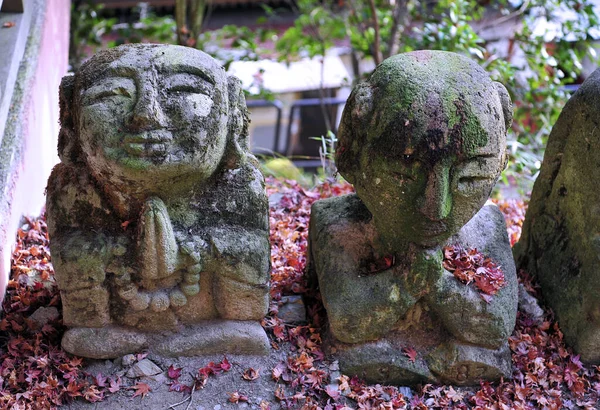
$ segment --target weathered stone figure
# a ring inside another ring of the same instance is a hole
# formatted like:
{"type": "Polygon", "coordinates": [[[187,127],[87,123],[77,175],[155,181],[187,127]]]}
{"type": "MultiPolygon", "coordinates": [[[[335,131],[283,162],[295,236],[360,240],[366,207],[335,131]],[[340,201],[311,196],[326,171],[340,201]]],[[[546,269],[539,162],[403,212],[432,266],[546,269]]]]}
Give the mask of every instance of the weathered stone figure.
{"type": "Polygon", "coordinates": [[[437,51],[419,51],[391,57],[378,66],[369,79],[354,89],[345,108],[340,129],[336,161],[340,173],[355,186],[356,194],[319,201],[313,205],[310,229],[311,269],[315,271],[329,322],[331,352],[339,358],[342,371],[362,376],[373,382],[411,383],[436,380],[460,384],[476,383],[480,378],[495,379],[512,375],[507,340],[514,327],[517,307],[517,280],[504,220],[496,206],[482,207],[505,164],[506,130],[512,121],[511,102],[506,89],[493,81],[476,63],[456,54],[437,51]],[[477,249],[501,265],[507,284],[486,304],[474,287],[464,285],[442,267],[442,247],[448,243],[477,249]],[[373,271],[372,266],[388,258],[383,269],[373,271]],[[418,352],[414,362],[407,356],[411,348],[418,352]]]}
{"type": "Polygon", "coordinates": [[[518,265],[537,277],[540,283],[544,300],[553,309],[566,342],[580,355],[583,361],[595,364],[600,363],[600,191],[598,187],[600,176],[599,150],[600,146],[600,70],[596,70],[582,85],[566,104],[550,134],[540,173],[534,185],[520,240],[515,246],[515,255],[518,265]]]}
{"type": "Polygon", "coordinates": [[[71,328],[63,337],[63,348],[78,355],[100,358],[114,357],[147,347],[163,354],[181,355],[220,352],[266,353],[269,343],[258,321],[266,314],[268,303],[269,250],[267,204],[263,177],[247,145],[248,114],[239,80],[230,76],[206,53],[185,47],[141,44],[123,46],[96,54],[73,76],[63,78],[60,93],[61,108],[60,163],[53,171],[47,189],[47,210],[53,261],[62,298],[65,324],[71,328]]]}

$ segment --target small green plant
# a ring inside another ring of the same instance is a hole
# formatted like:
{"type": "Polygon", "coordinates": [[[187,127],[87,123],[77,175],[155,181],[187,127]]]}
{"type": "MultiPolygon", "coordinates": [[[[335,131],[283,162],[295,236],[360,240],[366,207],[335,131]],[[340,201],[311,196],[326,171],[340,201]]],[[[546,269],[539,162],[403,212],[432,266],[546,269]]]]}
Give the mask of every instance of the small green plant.
{"type": "Polygon", "coordinates": [[[318,137],[314,137],[310,138],[321,142],[321,146],[319,148],[319,155],[321,163],[322,175],[324,179],[336,180],[338,173],[335,164],[335,158],[334,158],[337,140],[336,134],[329,130],[326,135],[318,137]]]}

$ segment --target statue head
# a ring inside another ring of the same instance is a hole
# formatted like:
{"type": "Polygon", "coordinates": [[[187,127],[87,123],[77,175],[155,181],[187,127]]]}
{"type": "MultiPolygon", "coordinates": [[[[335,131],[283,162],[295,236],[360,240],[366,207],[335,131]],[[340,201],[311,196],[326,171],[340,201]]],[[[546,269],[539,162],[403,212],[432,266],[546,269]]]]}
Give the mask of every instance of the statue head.
{"type": "Polygon", "coordinates": [[[393,249],[413,243],[428,247],[441,244],[467,223],[484,204],[506,163],[506,133],[512,121],[512,104],[504,86],[491,80],[488,74],[474,62],[457,54],[439,51],[417,51],[391,57],[379,65],[367,81],[355,87],[344,110],[339,131],[339,145],[336,152],[336,162],[340,173],[355,186],[357,194],[372,214],[374,223],[384,243],[393,249]]]}
{"type": "Polygon", "coordinates": [[[61,85],[61,135],[59,141],[59,153],[63,162],[72,163],[78,162],[88,167],[95,179],[135,195],[155,195],[187,182],[196,184],[210,178],[221,164],[232,166],[247,153],[247,112],[239,80],[228,76],[220,65],[207,54],[191,48],[167,45],[136,44],[125,45],[98,53],[83,65],[73,77],[65,77],[61,85]]]}

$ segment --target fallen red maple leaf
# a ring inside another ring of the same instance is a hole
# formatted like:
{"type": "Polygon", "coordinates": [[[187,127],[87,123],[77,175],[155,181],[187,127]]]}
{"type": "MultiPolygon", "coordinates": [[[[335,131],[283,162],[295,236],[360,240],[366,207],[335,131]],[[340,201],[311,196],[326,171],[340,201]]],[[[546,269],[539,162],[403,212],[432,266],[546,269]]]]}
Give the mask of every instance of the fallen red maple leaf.
{"type": "Polygon", "coordinates": [[[410,362],[415,362],[418,353],[414,348],[410,347],[404,347],[402,350],[405,356],[406,356],[409,358],[410,362]]]}
{"type": "Polygon", "coordinates": [[[120,390],[121,386],[121,380],[120,376],[117,376],[117,378],[110,378],[108,390],[109,392],[114,393],[120,390]]]}
{"type": "Polygon", "coordinates": [[[232,366],[231,365],[226,356],[224,356],[224,357],[220,364],[221,369],[226,372],[230,370],[232,366]]]}
{"type": "Polygon", "coordinates": [[[168,369],[167,374],[170,379],[174,379],[176,380],[181,376],[182,368],[176,368],[172,365],[170,365],[170,367],[168,369]]]}
{"type": "Polygon", "coordinates": [[[135,385],[131,387],[129,387],[129,390],[135,390],[133,397],[140,396],[143,398],[152,390],[148,384],[139,382],[135,385]]]}

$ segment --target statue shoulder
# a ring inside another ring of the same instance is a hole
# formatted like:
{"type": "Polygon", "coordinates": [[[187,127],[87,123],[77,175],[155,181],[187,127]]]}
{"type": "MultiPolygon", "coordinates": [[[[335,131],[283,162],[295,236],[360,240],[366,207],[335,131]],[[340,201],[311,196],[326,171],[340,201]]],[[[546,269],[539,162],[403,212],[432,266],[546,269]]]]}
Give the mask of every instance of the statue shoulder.
{"type": "Polygon", "coordinates": [[[374,228],[371,222],[372,216],[362,201],[354,194],[317,200],[312,206],[309,233],[310,241],[316,244],[327,244],[336,243],[349,245],[348,238],[352,238],[357,246],[364,246],[372,241],[374,234],[374,228]]]}
{"type": "Polygon", "coordinates": [[[351,225],[371,222],[372,216],[362,201],[355,193],[346,195],[319,200],[313,203],[311,210],[311,220],[313,224],[321,226],[338,225],[351,225]]]}
{"type": "Polygon", "coordinates": [[[214,185],[197,195],[194,201],[194,206],[202,216],[200,222],[204,226],[237,225],[243,227],[268,231],[268,202],[263,175],[253,163],[245,163],[236,168],[230,169],[225,169],[219,173],[214,181],[214,185]]]}
{"type": "Polygon", "coordinates": [[[87,171],[61,163],[54,167],[48,180],[46,205],[49,228],[52,232],[56,227],[65,229],[72,228],[88,229],[93,227],[106,225],[106,218],[110,219],[111,210],[109,206],[105,203],[91,177],[87,171]]]}
{"type": "Polygon", "coordinates": [[[516,271],[511,248],[509,240],[504,216],[496,205],[491,204],[482,207],[472,219],[461,229],[459,233],[450,238],[448,242],[458,244],[468,248],[475,248],[489,257],[502,267],[505,275],[516,277],[516,271]]]}

